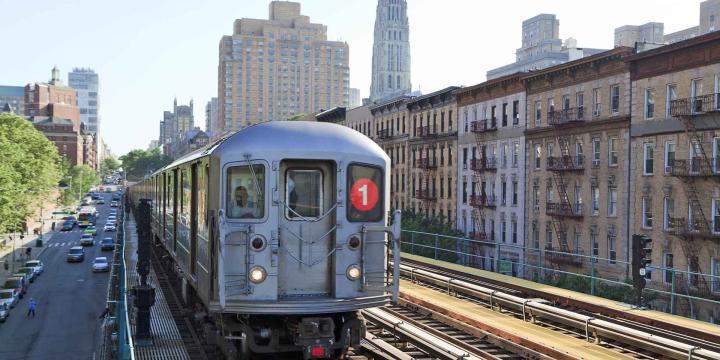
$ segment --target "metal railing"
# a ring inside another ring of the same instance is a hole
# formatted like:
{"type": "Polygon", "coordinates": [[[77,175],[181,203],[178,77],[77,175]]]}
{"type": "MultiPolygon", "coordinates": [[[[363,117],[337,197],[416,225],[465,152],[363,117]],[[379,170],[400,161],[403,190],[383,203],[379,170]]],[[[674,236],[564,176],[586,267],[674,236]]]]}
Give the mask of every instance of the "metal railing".
{"type": "Polygon", "coordinates": [[[431,201],[435,201],[436,197],[435,192],[430,190],[431,189],[419,189],[415,191],[415,196],[413,196],[417,199],[431,201]]]}
{"type": "MultiPolygon", "coordinates": [[[[118,234],[118,240],[122,239],[122,243],[118,250],[122,255],[122,260],[119,273],[120,279],[119,299],[117,308],[118,330],[117,334],[118,350],[118,359],[127,360],[135,360],[135,349],[132,334],[132,326],[129,319],[128,300],[127,296],[128,288],[126,272],[125,244],[128,237],[126,226],[125,227],[127,214],[122,214],[120,217],[120,228],[123,234],[118,234]]],[[[119,212],[124,211],[124,206],[120,208],[119,212]]]]}
{"type": "MultiPolygon", "coordinates": [[[[545,249],[514,244],[474,239],[470,237],[461,237],[407,230],[402,230],[401,244],[403,252],[466,266],[482,263],[481,269],[503,273],[509,268],[517,268],[517,276],[534,281],[545,281],[560,276],[565,276],[587,281],[588,288],[586,292],[592,295],[601,295],[602,284],[627,288],[629,293],[633,286],[624,278],[630,266],[628,262],[612,258],[607,258],[596,255],[585,255],[581,248],[576,252],[559,251],[552,248],[545,249]],[[571,271],[544,266],[548,259],[561,256],[570,259],[581,266],[581,270],[571,271]],[[501,257],[505,253],[525,254],[516,261],[501,257]],[[473,253],[473,249],[492,249],[492,255],[473,253]],[[606,274],[614,275],[612,278],[606,274]]],[[[660,279],[649,280],[645,292],[669,300],[670,305],[669,313],[693,315],[693,305],[698,302],[720,306],[720,275],[711,275],[679,269],[651,265],[646,268],[651,273],[658,270],[662,274],[660,279]]]]}
{"type": "Polygon", "coordinates": [[[474,207],[497,207],[496,197],[493,195],[489,195],[491,196],[483,194],[479,195],[470,195],[470,205],[474,207]]]}
{"type": "Polygon", "coordinates": [[[422,169],[436,169],[437,167],[437,163],[434,158],[424,157],[426,158],[421,158],[417,159],[415,164],[415,168],[422,169]]]}
{"type": "Polygon", "coordinates": [[[553,111],[549,111],[547,114],[548,118],[548,124],[551,126],[555,126],[574,123],[580,122],[584,122],[584,107],[578,107],[576,108],[571,108],[553,111]]]}
{"type": "Polygon", "coordinates": [[[694,157],[688,160],[678,159],[673,160],[666,171],[673,176],[680,177],[697,177],[720,176],[720,157],[708,158],[706,162],[700,157],[694,157]]]}
{"type": "Polygon", "coordinates": [[[497,162],[495,158],[476,158],[471,160],[471,170],[476,171],[497,170],[497,162]]]}
{"type": "Polygon", "coordinates": [[[670,101],[670,115],[674,117],[681,116],[689,116],[702,114],[708,112],[716,111],[720,110],[720,94],[716,93],[697,96],[673,100],[670,101]]]}
{"type": "Polygon", "coordinates": [[[416,128],[416,135],[417,137],[426,138],[434,137],[438,136],[437,130],[432,128],[429,124],[425,126],[421,126],[416,128]]]}
{"type": "Polygon", "coordinates": [[[471,122],[471,132],[476,133],[481,133],[498,130],[496,119],[486,119],[484,120],[478,120],[471,122]]]}
{"type": "Polygon", "coordinates": [[[546,201],[546,215],[554,216],[577,217],[583,217],[583,203],[576,203],[572,204],[551,202],[552,201],[546,201]]]}
{"type": "Polygon", "coordinates": [[[572,156],[550,157],[547,158],[547,170],[555,171],[559,171],[568,170],[566,171],[584,170],[584,156],[579,155],[577,156],[572,156]]]}

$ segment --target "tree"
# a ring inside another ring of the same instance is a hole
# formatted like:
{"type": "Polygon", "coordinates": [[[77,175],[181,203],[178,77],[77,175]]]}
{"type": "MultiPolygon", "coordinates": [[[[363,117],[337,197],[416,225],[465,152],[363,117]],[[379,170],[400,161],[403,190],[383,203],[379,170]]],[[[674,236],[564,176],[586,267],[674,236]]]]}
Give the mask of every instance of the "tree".
{"type": "MultiPolygon", "coordinates": [[[[409,210],[403,210],[401,228],[405,230],[420,232],[429,234],[416,234],[412,235],[412,241],[417,245],[415,248],[415,254],[433,258],[435,253],[436,234],[446,236],[437,236],[437,242],[438,248],[443,249],[438,251],[438,259],[450,262],[457,262],[459,257],[456,252],[461,241],[460,239],[465,238],[464,233],[452,228],[448,223],[443,215],[436,217],[429,217],[419,213],[409,210]]],[[[407,240],[409,235],[403,235],[403,242],[405,252],[410,249],[410,241],[407,240]]]]}
{"type": "Polygon", "coordinates": [[[60,157],[54,144],[47,139],[43,134],[34,128],[30,122],[18,116],[11,114],[0,114],[0,153],[2,157],[0,164],[0,233],[11,231],[16,231],[24,225],[25,221],[33,212],[37,205],[46,200],[57,186],[61,176],[60,157]]]}
{"type": "Polygon", "coordinates": [[[171,163],[173,159],[168,156],[161,153],[159,148],[155,148],[149,151],[139,149],[133,150],[119,158],[121,162],[127,178],[134,179],[141,179],[147,175],[171,163]]]}
{"type": "Polygon", "coordinates": [[[120,163],[116,158],[112,156],[108,156],[101,161],[100,166],[100,172],[101,176],[105,176],[109,175],[115,171],[119,168],[121,164],[120,163]]]}
{"type": "Polygon", "coordinates": [[[70,168],[68,178],[65,179],[68,188],[63,191],[62,198],[64,204],[71,204],[88,192],[90,188],[100,183],[100,178],[92,168],[86,165],[78,165],[70,168]]]}

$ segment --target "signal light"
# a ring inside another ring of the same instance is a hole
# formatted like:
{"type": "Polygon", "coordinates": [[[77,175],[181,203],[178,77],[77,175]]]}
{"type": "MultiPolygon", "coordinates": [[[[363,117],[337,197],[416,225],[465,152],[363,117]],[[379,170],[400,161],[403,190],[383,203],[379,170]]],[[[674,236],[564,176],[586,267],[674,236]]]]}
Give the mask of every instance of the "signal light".
{"type": "Polygon", "coordinates": [[[320,345],[316,345],[311,347],[310,352],[311,357],[316,358],[320,358],[325,357],[325,350],[324,346],[320,345]]]}

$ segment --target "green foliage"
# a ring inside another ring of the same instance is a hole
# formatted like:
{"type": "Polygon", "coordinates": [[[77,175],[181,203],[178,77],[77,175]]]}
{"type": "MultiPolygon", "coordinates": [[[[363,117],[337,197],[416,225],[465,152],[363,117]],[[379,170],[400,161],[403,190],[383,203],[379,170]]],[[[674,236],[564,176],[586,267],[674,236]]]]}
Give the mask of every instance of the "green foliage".
{"type": "Polygon", "coordinates": [[[60,157],[54,144],[47,139],[43,134],[35,129],[29,121],[12,114],[0,114],[0,153],[2,157],[0,164],[0,233],[18,230],[28,217],[33,213],[33,209],[48,198],[57,185],[61,176],[60,157]]]}
{"type": "Polygon", "coordinates": [[[96,172],[90,167],[86,165],[72,166],[68,172],[68,178],[64,179],[68,187],[68,188],[63,191],[62,196],[62,200],[64,204],[69,205],[83,197],[90,189],[92,187],[100,183],[100,178],[96,172]]]}
{"type": "Polygon", "coordinates": [[[414,242],[414,254],[431,258],[435,258],[435,251],[436,241],[439,249],[446,249],[451,251],[438,250],[436,259],[451,262],[457,262],[459,258],[455,250],[462,249],[463,243],[461,239],[465,237],[463,233],[450,227],[444,216],[434,217],[428,217],[410,210],[404,210],[402,213],[402,230],[406,230],[420,232],[450,236],[460,238],[456,239],[443,237],[436,237],[435,235],[411,234],[404,233],[402,241],[404,251],[410,251],[410,248],[414,242]]]}
{"type": "Polygon", "coordinates": [[[101,161],[100,166],[100,172],[101,176],[105,176],[111,174],[119,168],[121,164],[120,163],[116,158],[112,156],[108,156],[101,161]]]}
{"type": "MultiPolygon", "coordinates": [[[[553,276],[549,276],[538,280],[542,283],[557,287],[587,294],[591,294],[591,279],[587,277],[575,276],[568,274],[556,274],[553,276]]],[[[626,286],[605,282],[595,279],[595,296],[626,303],[635,303],[635,293],[632,286],[626,286]]],[[[659,296],[656,292],[643,292],[644,301],[649,302],[654,300],[659,296]]],[[[631,279],[625,279],[625,284],[632,285],[631,279]]]]}
{"type": "Polygon", "coordinates": [[[126,154],[120,157],[120,161],[128,179],[141,179],[147,175],[171,163],[173,159],[168,156],[161,153],[159,148],[155,148],[149,151],[139,149],[133,150],[126,154]]]}

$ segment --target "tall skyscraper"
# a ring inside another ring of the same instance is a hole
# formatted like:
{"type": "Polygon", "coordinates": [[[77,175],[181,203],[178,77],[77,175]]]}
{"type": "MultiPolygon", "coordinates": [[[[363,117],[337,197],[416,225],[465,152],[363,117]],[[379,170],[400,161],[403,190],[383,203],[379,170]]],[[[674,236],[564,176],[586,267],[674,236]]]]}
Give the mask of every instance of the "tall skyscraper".
{"type": "Polygon", "coordinates": [[[378,0],[375,23],[372,65],[372,80],[370,92],[370,100],[374,101],[411,92],[411,63],[409,37],[409,23],[407,15],[407,0],[378,0]]]}
{"type": "Polygon", "coordinates": [[[99,132],[100,123],[99,112],[99,92],[100,88],[98,75],[92,69],[84,68],[74,68],[73,71],[68,73],[68,85],[76,90],[77,104],[80,110],[80,120],[84,127],[86,133],[95,134],[99,132]]]}
{"type": "Polygon", "coordinates": [[[0,85],[0,107],[9,107],[10,111],[18,115],[23,115],[25,110],[24,109],[24,87],[20,86],[6,86],[0,85]]]}
{"type": "Polygon", "coordinates": [[[205,113],[206,118],[205,122],[205,131],[211,140],[217,137],[221,134],[218,130],[218,98],[214,97],[206,104],[205,113]]]}
{"type": "Polygon", "coordinates": [[[269,20],[243,18],[235,21],[233,35],[222,36],[219,47],[218,90],[219,116],[219,132],[235,131],[258,122],[286,119],[294,115],[313,112],[337,106],[347,106],[349,99],[349,48],[346,42],[327,41],[327,29],[325,25],[310,22],[309,17],[300,13],[300,4],[296,2],[272,1],[269,6],[269,20]]]}

